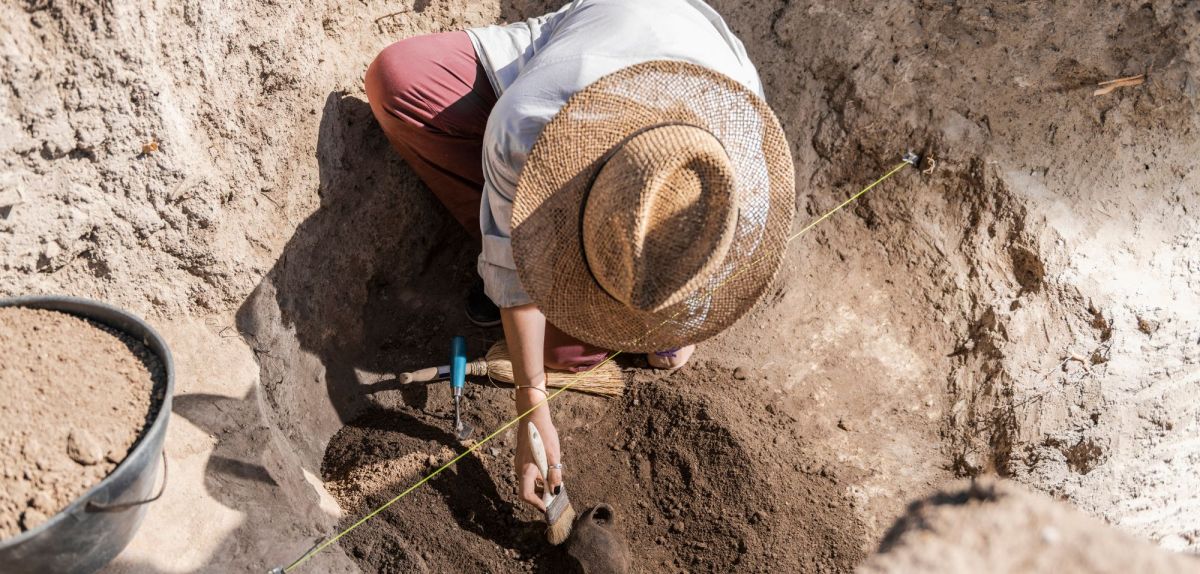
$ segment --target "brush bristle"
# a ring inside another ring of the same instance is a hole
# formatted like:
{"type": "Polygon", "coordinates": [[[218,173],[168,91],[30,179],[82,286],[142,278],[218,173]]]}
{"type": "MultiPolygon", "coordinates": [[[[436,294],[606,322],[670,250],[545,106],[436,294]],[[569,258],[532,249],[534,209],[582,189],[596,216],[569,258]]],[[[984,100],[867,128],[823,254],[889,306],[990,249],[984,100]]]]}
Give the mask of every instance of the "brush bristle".
{"type": "Polygon", "coordinates": [[[566,541],[571,533],[576,516],[576,514],[572,506],[568,503],[561,511],[554,522],[548,525],[546,533],[548,542],[552,545],[559,545],[566,541]]]}

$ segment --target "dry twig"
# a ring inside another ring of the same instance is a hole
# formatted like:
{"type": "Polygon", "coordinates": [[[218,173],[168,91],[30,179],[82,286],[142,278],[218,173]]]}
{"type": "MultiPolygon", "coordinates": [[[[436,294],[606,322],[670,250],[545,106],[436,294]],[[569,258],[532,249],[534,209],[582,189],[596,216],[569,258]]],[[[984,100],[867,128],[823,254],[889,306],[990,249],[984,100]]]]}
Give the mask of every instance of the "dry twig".
{"type": "Polygon", "coordinates": [[[1140,85],[1145,82],[1146,77],[1145,74],[1137,74],[1139,75],[1120,78],[1098,83],[1100,87],[1093,92],[1093,96],[1099,96],[1107,94],[1121,87],[1130,87],[1140,85]]]}

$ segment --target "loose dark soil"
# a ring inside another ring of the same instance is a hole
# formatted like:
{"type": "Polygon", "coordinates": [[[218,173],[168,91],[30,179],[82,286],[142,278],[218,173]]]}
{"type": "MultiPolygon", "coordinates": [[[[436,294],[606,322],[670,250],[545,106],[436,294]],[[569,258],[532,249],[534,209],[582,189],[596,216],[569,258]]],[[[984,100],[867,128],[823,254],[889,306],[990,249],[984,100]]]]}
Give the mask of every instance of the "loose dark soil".
{"type": "MultiPolygon", "coordinates": [[[[850,570],[862,557],[863,533],[835,471],[814,461],[790,416],[764,407],[755,390],[761,381],[736,380],[728,369],[699,364],[666,376],[656,373],[637,377],[622,399],[607,400],[568,393],[555,401],[554,416],[563,438],[568,483],[577,512],[604,501],[615,508],[616,530],[629,541],[636,571],[749,571],[828,572],[850,570]]],[[[544,526],[533,511],[512,505],[517,498],[511,459],[515,436],[510,430],[344,538],[341,543],[367,572],[561,572],[569,566],[562,551],[544,543],[544,526]]],[[[323,471],[327,484],[347,513],[343,527],[402,491],[462,449],[450,432],[446,383],[395,392],[336,434],[326,452],[323,471]]],[[[508,391],[475,385],[467,411],[476,428],[495,428],[513,414],[508,391]]]]}
{"type": "Polygon", "coordinates": [[[12,536],[43,523],[109,474],[126,456],[152,418],[152,388],[165,377],[160,360],[141,343],[110,328],[67,314],[46,310],[6,307],[0,309],[0,436],[0,538],[12,536]]]}

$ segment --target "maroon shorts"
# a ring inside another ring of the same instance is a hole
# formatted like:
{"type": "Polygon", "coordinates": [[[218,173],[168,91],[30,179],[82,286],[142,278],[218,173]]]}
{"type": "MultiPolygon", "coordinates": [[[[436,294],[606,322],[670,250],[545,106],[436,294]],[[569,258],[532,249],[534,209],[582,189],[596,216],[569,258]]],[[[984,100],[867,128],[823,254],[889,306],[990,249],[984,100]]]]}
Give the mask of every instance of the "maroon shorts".
{"type": "MultiPolygon", "coordinates": [[[[483,185],[482,164],[482,139],[488,118],[497,97],[480,63],[467,33],[461,31],[414,37],[391,44],[381,52],[367,70],[365,81],[366,92],[373,113],[394,149],[401,155],[441,202],[472,237],[480,238],[479,213],[483,185]]],[[[606,351],[584,343],[547,323],[544,360],[547,367],[577,371],[589,368],[605,359],[606,351]]]]}

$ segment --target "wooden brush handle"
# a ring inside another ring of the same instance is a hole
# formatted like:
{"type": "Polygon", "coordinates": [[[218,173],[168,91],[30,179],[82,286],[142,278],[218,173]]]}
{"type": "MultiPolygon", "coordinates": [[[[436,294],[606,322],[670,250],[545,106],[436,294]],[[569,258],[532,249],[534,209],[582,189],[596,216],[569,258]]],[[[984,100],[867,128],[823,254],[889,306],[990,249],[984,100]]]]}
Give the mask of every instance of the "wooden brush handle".
{"type": "Polygon", "coordinates": [[[437,366],[402,374],[401,377],[405,382],[426,382],[433,381],[438,379],[439,369],[437,366]]]}
{"type": "Polygon", "coordinates": [[[548,468],[547,457],[543,441],[538,430],[532,422],[528,422],[527,425],[531,452],[535,463],[537,465],[545,483],[543,491],[543,501],[548,507],[554,496],[549,492],[548,475],[548,468]]]}

